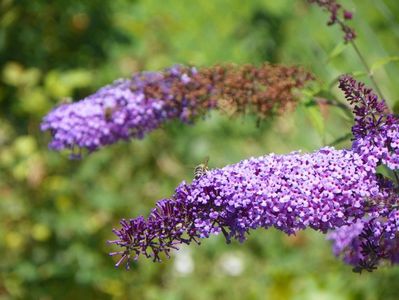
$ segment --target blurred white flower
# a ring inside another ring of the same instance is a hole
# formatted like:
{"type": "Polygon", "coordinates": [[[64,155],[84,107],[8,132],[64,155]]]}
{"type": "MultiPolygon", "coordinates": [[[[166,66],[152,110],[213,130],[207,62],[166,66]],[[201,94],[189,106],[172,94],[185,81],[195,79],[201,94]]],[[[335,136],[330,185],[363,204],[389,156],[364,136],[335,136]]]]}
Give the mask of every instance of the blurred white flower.
{"type": "Polygon", "coordinates": [[[174,253],[175,257],[174,262],[174,270],[181,276],[185,276],[193,272],[195,267],[194,262],[192,258],[191,251],[188,247],[187,247],[182,246],[179,250],[174,253]]]}
{"type": "Polygon", "coordinates": [[[222,256],[219,261],[219,266],[222,272],[228,275],[233,276],[238,276],[244,271],[244,267],[245,267],[243,258],[241,253],[227,253],[222,256]]]}

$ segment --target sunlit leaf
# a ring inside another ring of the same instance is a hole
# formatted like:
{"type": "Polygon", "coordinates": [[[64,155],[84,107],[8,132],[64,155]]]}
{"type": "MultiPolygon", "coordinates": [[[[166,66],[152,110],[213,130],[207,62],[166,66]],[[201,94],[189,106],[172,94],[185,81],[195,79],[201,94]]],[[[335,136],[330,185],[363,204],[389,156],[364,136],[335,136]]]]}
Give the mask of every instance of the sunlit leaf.
{"type": "Polygon", "coordinates": [[[316,129],[316,130],[321,137],[324,137],[325,133],[325,123],[322,115],[320,110],[318,106],[307,106],[306,110],[306,114],[311,123],[313,128],[316,129]]]}
{"type": "Polygon", "coordinates": [[[340,55],[346,49],[348,45],[349,44],[345,43],[342,41],[343,42],[339,42],[329,54],[328,57],[328,61],[329,61],[340,55]]]}
{"type": "Polygon", "coordinates": [[[381,68],[390,63],[390,62],[399,61],[399,56],[390,56],[388,57],[387,57],[379,59],[372,64],[370,68],[371,73],[373,73],[380,68],[381,68]]]}

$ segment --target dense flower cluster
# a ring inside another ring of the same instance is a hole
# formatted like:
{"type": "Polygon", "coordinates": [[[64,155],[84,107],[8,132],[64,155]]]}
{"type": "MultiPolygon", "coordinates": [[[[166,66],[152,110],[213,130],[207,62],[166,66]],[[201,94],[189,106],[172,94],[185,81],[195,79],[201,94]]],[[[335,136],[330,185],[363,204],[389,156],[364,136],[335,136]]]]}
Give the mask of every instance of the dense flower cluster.
{"type": "Polygon", "coordinates": [[[122,256],[116,265],[124,263],[128,266],[141,255],[151,258],[155,261],[159,261],[163,252],[167,257],[172,249],[177,249],[179,244],[188,244],[193,241],[199,243],[199,238],[206,238],[213,234],[223,233],[228,243],[232,238],[243,242],[250,229],[274,227],[288,234],[292,234],[307,227],[324,232],[334,230],[328,237],[334,241],[334,252],[338,255],[342,254],[346,262],[353,264],[356,271],[373,270],[382,259],[387,259],[394,263],[398,262],[399,206],[397,190],[393,182],[377,173],[377,167],[385,162],[393,171],[396,167],[399,138],[396,118],[386,113],[386,105],[376,97],[372,91],[348,76],[342,76],[340,80],[340,87],[350,103],[354,105],[355,123],[353,130],[355,139],[351,150],[336,150],[332,148],[323,148],[311,154],[292,153],[287,155],[278,155],[272,154],[257,158],[252,158],[224,168],[211,170],[189,184],[183,182],[171,198],[160,200],[148,218],[141,217],[121,221],[122,228],[113,230],[118,238],[110,242],[124,249],[110,254],[122,256]]]}
{"type": "Polygon", "coordinates": [[[341,77],[339,86],[344,92],[347,99],[354,107],[355,123],[352,129],[354,137],[353,150],[363,155],[369,159],[374,159],[380,164],[386,165],[392,170],[399,169],[399,123],[397,118],[392,114],[390,114],[388,108],[383,100],[379,100],[376,94],[362,83],[356,81],[348,75],[341,77]]]}
{"type": "Polygon", "coordinates": [[[226,65],[199,69],[181,66],[176,66],[160,72],[145,72],[134,75],[131,79],[117,80],[112,84],[102,88],[92,95],[76,103],[64,104],[56,108],[45,117],[41,125],[41,130],[50,130],[53,138],[49,146],[55,150],[83,148],[93,151],[103,146],[131,138],[141,138],[147,133],[155,129],[168,120],[173,119],[179,119],[184,122],[190,122],[214,108],[229,109],[233,108],[233,112],[244,112],[250,108],[260,117],[264,117],[269,114],[281,112],[289,104],[295,102],[294,89],[303,87],[306,82],[313,78],[309,73],[297,67],[264,64],[258,67],[249,65],[241,66],[226,65]]]}
{"type": "Polygon", "coordinates": [[[359,272],[363,270],[372,271],[376,268],[381,260],[387,260],[393,264],[399,263],[399,211],[396,205],[392,205],[391,208],[383,208],[384,211],[375,212],[354,224],[342,227],[329,234],[329,239],[333,241],[333,247],[334,253],[338,256],[342,256],[345,262],[354,266],[354,271],[359,272]]]}
{"type": "Polygon", "coordinates": [[[345,22],[352,19],[353,15],[350,11],[343,9],[341,5],[335,0],[308,0],[309,3],[317,5],[330,13],[330,18],[327,24],[329,26],[331,26],[338,23],[344,33],[344,38],[345,42],[350,42],[356,38],[356,34],[353,28],[347,25],[345,22]],[[342,14],[342,17],[339,15],[342,14]]]}
{"type": "MultiPolygon", "coordinates": [[[[349,226],[345,226],[330,234],[329,238],[334,242],[333,248],[335,255],[342,255],[346,262],[355,266],[354,270],[359,272],[363,270],[372,271],[382,259],[388,260],[394,263],[399,263],[399,212],[397,190],[393,184],[380,175],[380,187],[389,191],[390,196],[381,198],[369,199],[366,207],[367,215],[356,223],[349,226]]],[[[389,112],[388,108],[383,100],[379,100],[376,94],[362,83],[356,81],[349,76],[341,76],[340,81],[340,87],[344,92],[347,99],[354,107],[355,123],[352,129],[354,140],[352,149],[366,160],[375,161],[377,166],[383,164],[394,172],[399,168],[399,135],[398,120],[389,112]]]]}
{"type": "Polygon", "coordinates": [[[293,153],[286,155],[278,155],[272,154],[257,158],[248,159],[221,169],[212,170],[190,184],[182,183],[170,199],[161,200],[147,219],[141,217],[121,222],[122,228],[114,231],[119,238],[111,243],[124,247],[123,251],[112,253],[123,255],[117,265],[126,260],[128,264],[131,256],[135,259],[141,254],[159,261],[161,252],[168,254],[171,249],[175,249],[179,243],[187,243],[222,232],[229,242],[232,238],[244,241],[249,229],[274,227],[288,234],[292,234],[299,230],[309,227],[322,232],[351,224],[365,214],[366,199],[388,198],[387,191],[380,188],[379,180],[375,175],[376,161],[365,161],[355,152],[348,150],[336,150],[332,148],[323,148],[312,154],[293,153]]]}

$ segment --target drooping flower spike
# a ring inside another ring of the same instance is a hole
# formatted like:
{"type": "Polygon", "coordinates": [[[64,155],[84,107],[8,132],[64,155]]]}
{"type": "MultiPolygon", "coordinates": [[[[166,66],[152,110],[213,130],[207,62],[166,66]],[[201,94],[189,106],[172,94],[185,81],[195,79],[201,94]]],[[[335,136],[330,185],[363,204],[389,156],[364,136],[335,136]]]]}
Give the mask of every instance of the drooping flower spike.
{"type": "MultiPolygon", "coordinates": [[[[292,153],[285,155],[276,155],[272,154],[257,158],[252,158],[224,168],[211,170],[190,184],[183,182],[172,197],[159,202],[148,218],[141,217],[121,221],[122,228],[113,230],[118,238],[110,243],[120,246],[122,250],[111,254],[120,256],[117,266],[125,262],[127,266],[141,255],[151,258],[155,261],[159,261],[163,252],[167,257],[172,249],[178,249],[178,244],[196,242],[213,234],[223,233],[228,243],[232,238],[243,242],[251,229],[275,227],[288,234],[293,234],[299,230],[311,228],[325,233],[329,230],[355,228],[351,236],[344,236],[339,230],[330,238],[337,241],[334,247],[336,253],[347,250],[346,246],[357,239],[367,239],[368,243],[354,242],[349,254],[352,258],[357,252],[363,255],[360,259],[346,260],[355,264],[357,270],[372,270],[381,259],[390,259],[394,262],[393,256],[399,230],[397,219],[398,196],[394,184],[376,172],[388,152],[393,158],[397,150],[398,130],[392,117],[388,116],[384,119],[394,127],[387,127],[380,122],[375,123],[379,135],[389,134],[392,138],[390,144],[376,144],[374,151],[368,152],[362,147],[358,147],[358,139],[364,139],[364,135],[355,135],[354,148],[349,150],[337,150],[333,148],[323,148],[311,154],[292,153]],[[381,236],[381,227],[390,234],[381,236]]],[[[365,121],[360,115],[382,115],[382,110],[376,109],[382,105],[377,101],[368,102],[362,85],[358,85],[348,77],[342,77],[340,87],[348,91],[347,96],[356,95],[367,102],[359,102],[353,96],[352,103],[359,107],[365,106],[366,114],[356,109],[355,127],[365,121]]],[[[369,127],[372,133],[377,132],[369,127]]],[[[373,96],[368,100],[376,100],[373,96]]]]}
{"type": "MultiPolygon", "coordinates": [[[[390,191],[388,197],[369,199],[366,209],[367,215],[350,226],[345,226],[329,234],[329,239],[333,240],[333,249],[335,254],[343,257],[344,261],[354,266],[354,271],[359,272],[363,270],[373,271],[381,260],[386,260],[392,263],[399,263],[399,216],[398,187],[378,173],[381,180],[380,187],[390,191]]],[[[355,123],[352,129],[354,140],[352,149],[361,155],[363,160],[375,161],[377,166],[384,165],[394,172],[399,168],[399,128],[398,119],[391,113],[383,100],[379,100],[376,94],[362,83],[358,82],[349,76],[342,76],[340,80],[340,87],[344,92],[346,97],[354,107],[355,123]]]]}
{"type": "Polygon", "coordinates": [[[353,13],[343,8],[341,4],[340,4],[335,0],[308,0],[309,3],[317,5],[330,13],[330,18],[327,24],[329,27],[335,24],[339,25],[344,34],[344,40],[346,43],[351,41],[356,38],[356,33],[354,29],[348,25],[347,26],[347,22],[353,18],[353,13]]]}
{"type": "Polygon", "coordinates": [[[360,154],[364,155],[365,159],[375,159],[379,164],[386,165],[389,169],[394,170],[399,168],[399,121],[389,110],[384,100],[380,100],[373,90],[349,76],[346,75],[341,77],[339,87],[344,93],[346,98],[353,106],[353,110],[355,118],[355,123],[352,128],[352,132],[354,136],[354,140],[352,149],[360,154]]]}
{"type": "Polygon", "coordinates": [[[294,103],[297,99],[293,90],[304,87],[305,83],[313,78],[309,73],[300,68],[265,64],[259,67],[248,65],[240,66],[228,65],[197,69],[192,67],[176,66],[160,72],[145,72],[136,74],[130,79],[117,80],[112,84],[102,88],[92,95],[76,103],[64,104],[56,108],[45,117],[41,125],[42,130],[51,130],[52,140],[49,147],[56,150],[82,148],[92,151],[121,140],[126,140],[132,138],[142,138],[149,132],[159,127],[168,120],[179,119],[183,122],[188,123],[194,121],[196,117],[203,116],[211,109],[229,110],[239,114],[251,109],[258,117],[263,118],[274,113],[280,113],[290,104],[294,103]]]}
{"type": "Polygon", "coordinates": [[[387,207],[384,212],[380,211],[371,216],[366,217],[349,226],[344,226],[329,234],[327,238],[333,241],[333,250],[335,255],[343,257],[345,262],[354,266],[354,272],[360,272],[365,270],[370,272],[377,268],[380,261],[385,260],[393,264],[399,264],[399,211],[396,203],[391,208],[387,207]]]}
{"type": "Polygon", "coordinates": [[[365,208],[368,204],[368,199],[387,198],[390,192],[381,188],[379,179],[376,175],[376,165],[374,161],[365,162],[360,155],[350,150],[336,150],[332,148],[324,148],[312,154],[293,153],[285,155],[276,155],[272,154],[262,157],[245,160],[237,164],[209,171],[202,177],[190,184],[182,183],[170,199],[161,200],[147,219],[141,217],[121,222],[122,228],[114,231],[119,238],[112,242],[124,248],[121,252],[113,253],[122,255],[122,260],[136,259],[142,254],[157,261],[161,252],[168,254],[181,243],[189,243],[200,238],[206,238],[213,234],[223,233],[228,241],[233,238],[243,242],[250,229],[276,227],[289,235],[309,227],[324,233],[328,230],[351,224],[366,214],[365,208]]]}

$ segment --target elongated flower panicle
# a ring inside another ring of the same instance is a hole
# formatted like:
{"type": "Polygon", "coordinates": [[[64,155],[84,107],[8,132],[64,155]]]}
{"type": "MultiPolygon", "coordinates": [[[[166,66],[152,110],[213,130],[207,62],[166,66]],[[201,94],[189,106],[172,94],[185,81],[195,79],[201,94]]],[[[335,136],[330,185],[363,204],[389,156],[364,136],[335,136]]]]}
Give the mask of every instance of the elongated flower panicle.
{"type": "Polygon", "coordinates": [[[302,88],[312,77],[309,73],[297,67],[291,67],[265,64],[258,67],[249,65],[241,66],[228,65],[197,69],[192,67],[176,66],[160,72],[145,72],[136,74],[130,79],[117,80],[112,84],[102,88],[92,95],[78,102],[70,104],[64,104],[56,108],[45,117],[41,125],[42,130],[50,130],[53,138],[49,146],[55,150],[83,148],[93,151],[106,145],[112,144],[120,140],[126,140],[132,138],[142,138],[149,132],[157,128],[170,119],[179,119],[183,122],[191,123],[196,117],[204,115],[211,109],[225,109],[219,104],[234,106],[234,111],[238,113],[245,112],[249,106],[259,117],[265,117],[270,114],[279,113],[291,103],[297,101],[293,89],[302,88]]]}
{"type": "Polygon", "coordinates": [[[272,154],[257,158],[252,158],[224,168],[211,170],[189,184],[183,182],[172,197],[158,202],[148,218],[140,217],[128,220],[122,220],[120,229],[114,229],[117,239],[109,242],[124,248],[110,255],[121,255],[116,267],[125,262],[127,266],[141,255],[160,262],[162,253],[168,257],[172,249],[178,249],[179,244],[196,242],[213,234],[223,233],[227,242],[236,239],[243,242],[251,229],[274,227],[290,235],[308,227],[325,233],[332,230],[328,237],[334,242],[334,254],[343,256],[345,261],[353,265],[356,272],[373,271],[381,260],[389,260],[393,263],[399,263],[399,200],[396,184],[377,172],[377,167],[383,163],[394,171],[398,165],[399,128],[397,119],[387,112],[386,104],[369,89],[349,76],[342,76],[340,80],[340,86],[349,102],[354,106],[355,122],[353,128],[354,140],[352,150],[337,150],[333,148],[323,148],[311,154],[292,153],[285,155],[272,154]]]}
{"type": "Polygon", "coordinates": [[[399,263],[399,211],[395,204],[394,209],[384,208],[384,211],[378,211],[350,226],[344,226],[329,234],[329,239],[333,241],[333,247],[334,253],[338,256],[342,256],[345,262],[354,266],[354,272],[361,272],[365,270],[370,272],[376,269],[381,260],[386,260],[393,264],[399,263]]]}
{"type": "Polygon", "coordinates": [[[386,191],[380,188],[375,172],[376,161],[364,161],[360,155],[350,150],[336,150],[332,148],[323,148],[312,154],[293,153],[286,155],[271,154],[263,157],[248,159],[221,169],[211,170],[190,184],[182,183],[171,198],[160,201],[147,219],[141,217],[121,222],[122,228],[113,231],[119,238],[111,243],[121,246],[123,250],[111,255],[122,255],[116,266],[124,262],[129,265],[131,259],[136,260],[141,254],[159,262],[162,251],[167,257],[171,249],[176,249],[178,244],[196,241],[201,238],[206,238],[213,234],[223,233],[228,243],[232,238],[243,242],[251,229],[274,227],[288,234],[292,234],[308,227],[324,232],[346,225],[350,225],[365,214],[366,199],[384,198],[388,196],[386,191]]]}
{"type": "MultiPolygon", "coordinates": [[[[360,272],[364,270],[371,272],[376,268],[381,260],[387,260],[393,263],[399,263],[399,212],[398,191],[394,184],[379,174],[380,188],[386,190],[389,196],[380,198],[369,199],[365,209],[367,214],[354,224],[340,228],[328,235],[333,242],[333,250],[335,254],[343,257],[344,261],[354,266],[354,272],[360,272]]],[[[346,99],[354,106],[355,123],[352,129],[354,137],[352,150],[359,154],[366,161],[374,161],[377,166],[384,165],[394,171],[399,168],[399,131],[398,120],[391,114],[384,100],[379,100],[377,95],[369,88],[349,76],[341,76],[339,87],[344,91],[346,99]]]]}
{"type": "Polygon", "coordinates": [[[339,87],[345,94],[346,99],[354,106],[353,110],[355,117],[355,123],[352,129],[354,140],[352,149],[365,157],[365,159],[376,160],[378,164],[382,164],[394,170],[399,168],[399,121],[393,114],[389,113],[389,109],[383,99],[379,100],[377,95],[369,88],[347,75],[340,77],[339,83],[339,87]]]}
{"type": "Polygon", "coordinates": [[[364,83],[356,81],[355,79],[348,75],[342,75],[339,80],[339,87],[344,93],[347,100],[353,107],[353,111],[355,119],[355,125],[351,128],[355,138],[360,138],[380,132],[380,127],[385,125],[386,122],[392,123],[394,120],[389,113],[389,110],[384,100],[379,100],[378,97],[371,88],[366,87],[364,83]]]}
{"type": "Polygon", "coordinates": [[[345,23],[353,18],[352,12],[342,8],[341,4],[340,4],[335,0],[308,0],[309,3],[317,5],[330,13],[330,18],[327,24],[329,26],[333,26],[331,25],[338,24],[341,28],[344,33],[344,40],[346,43],[351,41],[356,38],[356,33],[354,29],[345,23]]]}

